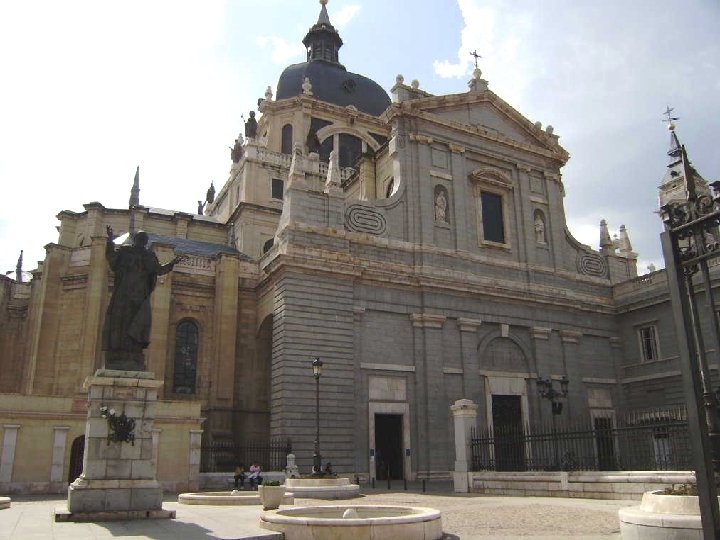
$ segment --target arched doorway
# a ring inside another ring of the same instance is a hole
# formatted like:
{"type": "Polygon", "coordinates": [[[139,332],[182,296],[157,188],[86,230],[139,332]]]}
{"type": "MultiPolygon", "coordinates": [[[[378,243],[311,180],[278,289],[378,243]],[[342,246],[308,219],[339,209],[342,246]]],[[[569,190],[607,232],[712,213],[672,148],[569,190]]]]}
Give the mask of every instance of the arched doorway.
{"type": "Polygon", "coordinates": [[[83,471],[83,463],[85,444],[85,435],[76,438],[73,442],[71,448],[69,469],[68,478],[68,483],[72,483],[75,479],[81,475],[83,471]]]}

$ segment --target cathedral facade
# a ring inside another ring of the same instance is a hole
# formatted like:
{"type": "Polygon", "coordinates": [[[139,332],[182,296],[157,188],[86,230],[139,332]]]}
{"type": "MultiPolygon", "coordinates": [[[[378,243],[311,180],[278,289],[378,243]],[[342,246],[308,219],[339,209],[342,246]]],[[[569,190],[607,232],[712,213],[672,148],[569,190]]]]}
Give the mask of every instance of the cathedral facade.
{"type": "MultiPolygon", "coordinates": [[[[465,92],[437,97],[398,76],[389,96],[376,82],[346,69],[338,58],[342,42],[323,5],[317,22],[306,35],[307,60],[284,69],[274,93],[269,89],[234,146],[229,180],[194,215],[134,205],[131,209],[110,209],[96,202],[85,204],[83,213],[61,211],[58,242],[46,246],[47,256],[29,283],[2,277],[0,292],[0,414],[15,449],[31,443],[22,420],[29,406],[44,419],[31,436],[51,438],[45,431],[69,425],[71,434],[37,477],[66,478],[71,459],[70,441],[82,435],[83,380],[103,365],[99,336],[113,281],[105,260],[106,226],[119,233],[144,229],[161,264],[178,254],[186,256],[173,272],[161,277],[152,296],[153,325],[146,367],[161,381],[157,464],[183,456],[174,466],[197,470],[199,444],[290,437],[302,471],[309,472],[315,435],[316,388],[311,363],[317,357],[324,363],[319,385],[321,453],[337,472],[413,479],[448,477],[454,461],[450,404],[465,397],[479,404],[479,426],[520,427],[547,421],[552,412],[535,387],[539,378],[569,381],[564,414],[579,419],[612,418],[625,411],[683,403],[665,272],[637,277],[636,256],[624,228],[614,242],[603,223],[599,251],[577,242],[566,226],[561,169],[569,157],[551,128],[532,123],[492,91],[477,68],[465,92]],[[52,400],[62,400],[66,415],[54,420],[52,400]]],[[[17,483],[22,451],[15,451],[14,466],[0,470],[0,485],[17,483]]],[[[181,485],[169,483],[174,471],[160,469],[160,479],[169,490],[194,485],[196,475],[181,485]]]]}

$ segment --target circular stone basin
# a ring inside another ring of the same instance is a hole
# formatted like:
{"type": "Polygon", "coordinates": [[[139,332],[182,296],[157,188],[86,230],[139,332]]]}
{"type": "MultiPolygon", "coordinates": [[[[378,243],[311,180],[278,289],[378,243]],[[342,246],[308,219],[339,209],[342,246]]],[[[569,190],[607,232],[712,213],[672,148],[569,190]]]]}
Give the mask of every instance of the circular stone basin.
{"type": "Polygon", "coordinates": [[[702,538],[702,528],[698,496],[666,495],[661,491],[644,492],[640,506],[619,509],[620,526],[623,538],[632,538],[640,540],[694,540],[702,538]]]}
{"type": "MultiPolygon", "coordinates": [[[[258,492],[254,491],[236,491],[229,492],[207,492],[183,493],[178,496],[178,502],[182,504],[195,505],[259,505],[261,504],[258,492]]],[[[292,494],[286,492],[283,497],[282,505],[290,505],[294,504],[294,498],[292,494]]]]}
{"type": "Polygon", "coordinates": [[[285,540],[304,540],[310,538],[339,538],[350,540],[409,540],[416,539],[439,540],[443,537],[440,511],[431,508],[392,506],[321,506],[299,507],[269,511],[264,512],[261,516],[261,527],[278,532],[284,533],[285,540]]]}
{"type": "Polygon", "coordinates": [[[299,478],[287,479],[285,484],[288,491],[292,492],[296,497],[301,498],[340,499],[348,499],[360,496],[360,488],[358,484],[351,484],[348,478],[344,477],[329,478],[299,478]]]}

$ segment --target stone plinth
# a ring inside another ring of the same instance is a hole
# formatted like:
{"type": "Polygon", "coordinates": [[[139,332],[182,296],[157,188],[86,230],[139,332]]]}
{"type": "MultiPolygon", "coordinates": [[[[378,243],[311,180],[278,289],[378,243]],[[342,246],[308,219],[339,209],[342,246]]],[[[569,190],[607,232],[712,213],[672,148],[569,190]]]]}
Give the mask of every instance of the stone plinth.
{"type": "Polygon", "coordinates": [[[87,378],[84,385],[88,392],[88,412],[82,474],[68,488],[67,511],[56,511],[56,521],[82,521],[174,517],[174,512],[162,510],[162,489],[156,478],[156,473],[153,461],[153,425],[155,416],[158,389],[163,383],[154,379],[153,373],[112,370],[98,370],[95,375],[87,378]],[[119,429],[113,429],[107,415],[118,418],[123,414],[135,423],[129,440],[117,440],[119,429]]]}

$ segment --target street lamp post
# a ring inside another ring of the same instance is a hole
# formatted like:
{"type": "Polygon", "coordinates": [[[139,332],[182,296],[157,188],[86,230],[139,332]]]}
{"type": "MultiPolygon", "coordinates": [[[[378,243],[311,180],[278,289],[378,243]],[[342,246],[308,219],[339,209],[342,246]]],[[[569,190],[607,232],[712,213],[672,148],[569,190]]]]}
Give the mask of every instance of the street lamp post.
{"type": "Polygon", "coordinates": [[[565,374],[560,380],[560,389],[559,391],[554,388],[552,379],[539,377],[536,381],[539,394],[541,398],[547,399],[551,402],[552,420],[552,434],[554,458],[554,463],[556,468],[560,468],[556,428],[556,417],[562,413],[563,403],[559,400],[567,397],[568,393],[569,380],[565,374]]]}
{"type": "Polygon", "coordinates": [[[319,386],[323,363],[317,356],[312,363],[313,372],[316,383],[316,435],[314,443],[313,466],[313,476],[322,476],[322,460],[320,452],[320,414],[319,391],[319,386]]]}

